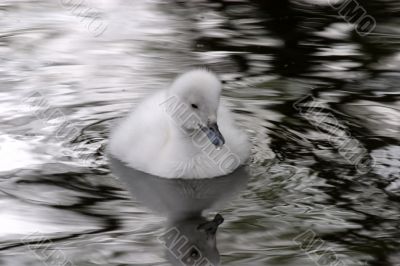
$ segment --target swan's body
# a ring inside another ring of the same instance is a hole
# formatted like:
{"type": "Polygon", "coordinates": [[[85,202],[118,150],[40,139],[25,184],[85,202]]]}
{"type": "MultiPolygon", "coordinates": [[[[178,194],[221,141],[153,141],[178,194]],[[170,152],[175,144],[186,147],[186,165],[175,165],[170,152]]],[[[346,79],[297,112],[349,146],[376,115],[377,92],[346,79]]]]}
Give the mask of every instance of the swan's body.
{"type": "Polygon", "coordinates": [[[140,103],[120,125],[114,131],[111,136],[109,150],[112,155],[138,170],[157,176],[169,178],[209,178],[231,173],[248,159],[250,147],[246,134],[236,127],[229,110],[219,100],[221,86],[219,80],[210,72],[203,70],[193,70],[179,77],[168,90],[160,91],[140,103]],[[186,117],[193,114],[197,119],[189,119],[182,123],[179,117],[186,117]]]}

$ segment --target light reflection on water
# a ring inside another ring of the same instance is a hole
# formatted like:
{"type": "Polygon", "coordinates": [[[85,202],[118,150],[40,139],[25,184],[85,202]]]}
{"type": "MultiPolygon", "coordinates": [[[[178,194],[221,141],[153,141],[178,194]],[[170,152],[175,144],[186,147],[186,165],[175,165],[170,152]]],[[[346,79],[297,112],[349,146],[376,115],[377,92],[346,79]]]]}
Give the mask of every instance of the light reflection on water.
{"type": "MultiPolygon", "coordinates": [[[[176,75],[190,68],[205,65],[219,73],[224,82],[224,97],[229,100],[239,122],[247,129],[254,147],[249,170],[251,177],[246,189],[230,204],[219,209],[225,219],[217,236],[222,265],[314,265],[318,252],[305,252],[293,239],[311,228],[324,243],[318,253],[333,249],[344,265],[396,265],[399,260],[399,153],[400,108],[398,87],[400,59],[398,51],[400,38],[396,34],[399,4],[394,1],[359,1],[377,21],[377,29],[370,36],[360,37],[352,31],[352,27],[322,1],[251,1],[158,1],[87,1],[83,4],[91,7],[108,27],[102,35],[94,37],[84,20],[56,1],[7,1],[0,2],[0,165],[0,265],[42,265],[43,261],[20,240],[24,237],[38,233],[51,240],[50,249],[60,251],[76,265],[168,265],[158,238],[164,229],[165,219],[131,198],[124,186],[110,171],[104,152],[109,131],[113,124],[144,96],[160,88],[166,87],[176,75]],[[321,112],[332,114],[340,122],[340,126],[361,143],[377,163],[369,173],[361,174],[329,144],[330,134],[319,130],[293,108],[293,103],[310,92],[328,106],[321,112]],[[54,137],[54,132],[66,120],[79,130],[79,134],[60,138],[54,137]],[[21,99],[34,92],[39,92],[49,105],[29,108],[21,99]],[[63,116],[50,120],[38,119],[38,113],[60,110],[63,116]]],[[[40,251],[45,247],[31,246],[40,251]]]]}

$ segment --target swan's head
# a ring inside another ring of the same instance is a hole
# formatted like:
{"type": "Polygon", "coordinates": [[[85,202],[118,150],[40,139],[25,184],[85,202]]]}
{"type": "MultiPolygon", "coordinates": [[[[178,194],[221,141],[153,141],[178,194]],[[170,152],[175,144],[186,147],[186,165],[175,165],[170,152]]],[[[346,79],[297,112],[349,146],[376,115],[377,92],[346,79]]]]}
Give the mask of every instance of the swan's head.
{"type": "Polygon", "coordinates": [[[203,131],[214,145],[218,147],[222,146],[225,142],[224,138],[219,130],[217,122],[217,116],[220,99],[221,89],[221,82],[216,76],[216,75],[206,70],[200,69],[196,70],[193,70],[178,77],[173,83],[169,90],[169,94],[178,98],[179,108],[183,114],[179,114],[181,118],[187,116],[188,120],[181,124],[184,130],[191,132],[197,130],[203,131]]]}
{"type": "Polygon", "coordinates": [[[173,227],[164,234],[160,239],[164,244],[168,261],[173,265],[181,266],[185,265],[220,265],[220,255],[218,249],[217,249],[216,236],[218,228],[224,221],[223,217],[218,213],[213,220],[209,221],[203,217],[188,217],[182,220],[174,221],[172,225],[173,227]]]}

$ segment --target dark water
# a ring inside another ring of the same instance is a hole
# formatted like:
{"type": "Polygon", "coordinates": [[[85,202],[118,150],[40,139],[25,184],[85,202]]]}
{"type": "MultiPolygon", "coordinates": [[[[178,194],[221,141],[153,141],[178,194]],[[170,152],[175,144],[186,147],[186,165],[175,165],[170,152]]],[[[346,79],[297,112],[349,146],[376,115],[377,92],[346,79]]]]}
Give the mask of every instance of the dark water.
{"type": "MultiPolygon", "coordinates": [[[[253,144],[252,159],[248,167],[250,178],[246,186],[237,191],[236,197],[217,209],[226,221],[218,228],[217,243],[222,265],[375,265],[400,266],[400,96],[400,52],[400,2],[392,0],[356,1],[377,24],[371,33],[360,31],[359,24],[333,0],[227,1],[56,1],[2,0],[0,7],[0,265],[169,265],[159,238],[165,230],[166,218],[130,195],[125,184],[111,173],[105,150],[108,134],[117,119],[125,115],[142,97],[168,85],[177,74],[197,66],[206,66],[218,73],[224,82],[223,97],[228,100],[240,124],[246,128],[253,144]]],[[[215,210],[204,215],[210,220],[215,216],[215,210]]]]}

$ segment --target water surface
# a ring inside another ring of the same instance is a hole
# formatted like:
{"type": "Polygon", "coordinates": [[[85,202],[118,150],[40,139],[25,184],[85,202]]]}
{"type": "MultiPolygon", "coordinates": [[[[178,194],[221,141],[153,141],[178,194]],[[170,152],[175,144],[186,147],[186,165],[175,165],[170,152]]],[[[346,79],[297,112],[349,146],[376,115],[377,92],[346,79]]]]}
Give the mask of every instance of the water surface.
{"type": "Polygon", "coordinates": [[[278,1],[110,1],[30,1],[4,0],[0,5],[0,265],[59,265],[55,259],[44,259],[50,252],[75,265],[168,265],[159,237],[164,231],[166,217],[146,207],[128,193],[123,184],[110,170],[105,152],[109,132],[119,117],[123,117],[141,98],[167,86],[176,75],[193,67],[206,66],[219,74],[224,83],[223,97],[228,101],[240,125],[246,129],[253,144],[249,183],[231,202],[218,210],[225,219],[216,237],[223,265],[363,265],[398,266],[400,259],[400,150],[399,146],[400,116],[399,88],[400,4],[393,0],[357,1],[376,21],[376,29],[366,36],[360,36],[337,9],[324,0],[278,1]],[[308,246],[307,234],[314,237],[315,243],[308,246]]]}

